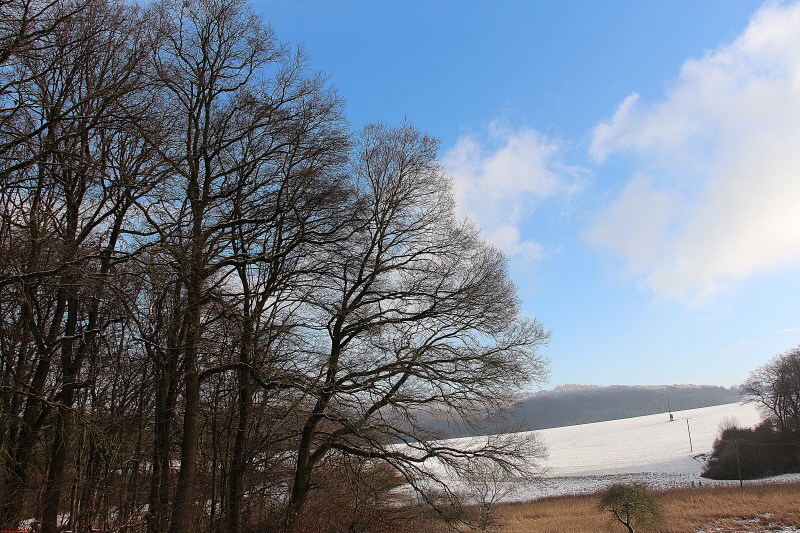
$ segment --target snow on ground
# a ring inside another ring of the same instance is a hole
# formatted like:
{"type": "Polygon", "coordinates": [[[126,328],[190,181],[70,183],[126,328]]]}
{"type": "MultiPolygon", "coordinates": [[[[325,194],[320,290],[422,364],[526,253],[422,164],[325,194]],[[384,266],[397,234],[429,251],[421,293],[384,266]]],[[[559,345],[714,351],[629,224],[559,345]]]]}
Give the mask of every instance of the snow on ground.
{"type": "MultiPolygon", "coordinates": [[[[514,493],[514,500],[525,500],[554,495],[595,492],[614,482],[645,482],[656,488],[686,487],[695,484],[736,484],[736,481],[711,481],[700,478],[706,456],[710,454],[723,422],[733,420],[740,426],[749,427],[758,424],[761,418],[754,405],[727,404],[717,406],[673,412],[673,422],[667,413],[596,423],[541,430],[538,433],[548,446],[549,458],[540,464],[548,470],[541,485],[514,493]]],[[[798,480],[800,476],[777,476],[773,481],[798,480]]]]}
{"type": "MultiPolygon", "coordinates": [[[[739,481],[714,481],[701,478],[701,473],[722,425],[732,421],[742,427],[753,427],[762,420],[754,405],[736,403],[675,412],[671,422],[668,413],[521,433],[516,436],[535,435],[548,446],[547,460],[533,459],[545,472],[540,482],[532,486],[497,491],[504,494],[502,499],[522,501],[551,496],[597,492],[616,482],[630,483],[644,482],[657,490],[698,485],[736,485],[739,481]]],[[[426,462],[426,468],[433,470],[455,490],[459,490],[460,480],[449,477],[435,461],[426,462]]],[[[744,481],[748,484],[757,483],[800,481],[800,474],[792,474],[756,481],[744,481]]],[[[457,446],[476,445],[487,437],[468,437],[449,440],[457,446]]]]}
{"type": "MultiPolygon", "coordinates": [[[[753,427],[762,419],[753,405],[728,404],[717,406],[674,412],[672,422],[668,413],[604,422],[541,430],[526,434],[535,434],[546,443],[549,451],[547,460],[537,461],[547,471],[540,483],[530,487],[520,488],[512,486],[500,487],[494,493],[506,501],[525,501],[550,496],[599,492],[613,483],[645,482],[655,489],[663,489],[704,485],[736,485],[739,481],[713,481],[700,478],[706,459],[712,453],[714,440],[718,437],[721,426],[732,421],[742,427],[753,427]]],[[[800,474],[791,474],[760,480],[743,482],[747,484],[800,482],[800,474]]],[[[777,533],[800,533],[800,529],[787,527],[773,530],[777,533]]],[[[741,531],[757,531],[746,526],[747,518],[741,518],[741,531]]],[[[697,533],[711,533],[724,530],[720,527],[697,533]]],[[[452,439],[460,446],[471,439],[452,439]]],[[[455,480],[451,480],[454,488],[459,483],[455,480]]],[[[472,438],[476,444],[480,438],[472,438]]]]}
{"type": "Polygon", "coordinates": [[[760,422],[760,415],[753,405],[728,404],[684,411],[673,412],[674,420],[670,421],[669,414],[665,413],[611,421],[541,430],[539,434],[549,446],[549,458],[545,463],[551,476],[597,473],[610,473],[653,472],[698,470],[699,463],[692,458],[698,454],[711,452],[713,444],[719,433],[720,424],[726,419],[735,419],[740,426],[752,426],[760,422]]]}

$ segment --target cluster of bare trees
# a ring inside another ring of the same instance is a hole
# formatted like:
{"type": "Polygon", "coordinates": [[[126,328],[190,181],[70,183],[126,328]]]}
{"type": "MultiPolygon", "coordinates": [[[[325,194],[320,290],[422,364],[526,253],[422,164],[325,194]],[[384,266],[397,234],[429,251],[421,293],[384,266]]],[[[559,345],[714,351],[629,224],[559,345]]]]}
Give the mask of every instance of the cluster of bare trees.
{"type": "Polygon", "coordinates": [[[702,475],[714,479],[752,479],[800,471],[800,455],[798,451],[798,433],[800,429],[800,348],[795,348],[775,357],[767,363],[753,370],[741,388],[744,403],[754,403],[764,417],[760,424],[752,428],[738,427],[735,422],[726,423],[721,429],[719,437],[715,440],[713,453],[702,475]]]}
{"type": "Polygon", "coordinates": [[[800,432],[800,346],[775,357],[767,363],[753,370],[742,387],[742,394],[747,402],[755,404],[761,411],[766,421],[770,422],[778,431],[795,435],[800,432]]]}
{"type": "Polygon", "coordinates": [[[396,498],[398,484],[416,488],[429,502],[448,494],[448,486],[422,463],[432,458],[455,470],[481,457],[508,471],[525,471],[519,441],[496,439],[464,449],[442,443],[416,422],[419,412],[484,412],[503,407],[519,387],[543,378],[547,367],[536,351],[549,337],[537,321],[523,321],[502,254],[480,240],[476,229],[456,218],[449,183],[436,162],[437,143],[406,123],[398,127],[375,125],[351,135],[338,96],[238,0],[161,1],[142,7],[112,0],[0,0],[0,463],[0,529],[11,529],[33,517],[45,533],[54,533],[63,521],[74,531],[248,531],[274,524],[302,529],[309,510],[326,498],[326,483],[352,488],[348,502],[396,498]]]}

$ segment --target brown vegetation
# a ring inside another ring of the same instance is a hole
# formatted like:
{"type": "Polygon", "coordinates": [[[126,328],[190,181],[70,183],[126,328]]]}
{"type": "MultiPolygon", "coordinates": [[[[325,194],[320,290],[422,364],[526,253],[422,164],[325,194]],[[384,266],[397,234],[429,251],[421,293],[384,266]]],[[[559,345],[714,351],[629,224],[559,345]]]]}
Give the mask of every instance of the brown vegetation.
{"type": "MultiPolygon", "coordinates": [[[[664,515],[665,525],[657,530],[665,533],[684,533],[704,531],[725,532],[777,531],[787,527],[800,528],[800,510],[797,505],[800,495],[800,483],[776,485],[746,485],[742,491],[737,487],[710,487],[679,489],[656,493],[664,515]]],[[[500,504],[496,508],[502,525],[499,531],[518,533],[534,532],[541,533],[579,533],[625,530],[618,524],[609,524],[609,517],[597,511],[598,495],[582,495],[548,498],[532,502],[500,504]]]]}

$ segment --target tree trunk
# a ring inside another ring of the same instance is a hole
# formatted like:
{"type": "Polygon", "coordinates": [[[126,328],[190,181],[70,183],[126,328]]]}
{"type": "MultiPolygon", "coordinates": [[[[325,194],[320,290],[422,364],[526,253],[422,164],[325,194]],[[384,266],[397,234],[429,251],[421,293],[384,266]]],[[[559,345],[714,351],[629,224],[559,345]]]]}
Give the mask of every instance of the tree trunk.
{"type": "Polygon", "coordinates": [[[43,354],[37,363],[34,377],[31,382],[30,390],[18,429],[12,430],[13,436],[9,434],[9,446],[5,465],[6,476],[2,502],[0,502],[0,527],[7,529],[16,529],[21,517],[24,501],[24,493],[28,479],[31,452],[38,436],[43,421],[51,410],[49,404],[42,404],[40,399],[50,367],[50,354],[43,354]]]}
{"type": "Polygon", "coordinates": [[[160,366],[157,379],[155,403],[155,412],[154,437],[152,457],[152,470],[148,502],[149,510],[147,517],[148,533],[165,533],[168,528],[168,511],[171,492],[171,473],[170,440],[172,425],[175,415],[176,389],[176,371],[174,357],[170,354],[170,359],[160,366]]]}
{"type": "Polygon", "coordinates": [[[57,520],[60,506],[61,490],[67,458],[67,444],[71,429],[72,407],[74,399],[77,372],[80,365],[80,356],[74,353],[75,336],[77,329],[78,302],[75,297],[70,297],[68,304],[67,319],[64,330],[64,341],[61,352],[63,381],[55,428],[55,433],[51,448],[51,457],[42,498],[42,520],[41,533],[58,533],[58,524],[57,520]]]}
{"type": "Polygon", "coordinates": [[[188,533],[194,530],[193,526],[194,522],[192,503],[194,496],[194,485],[196,474],[196,461],[199,430],[200,384],[196,361],[192,361],[187,367],[185,378],[185,400],[183,424],[183,435],[181,447],[181,462],[174,500],[172,516],[169,533],[188,533]]]}
{"type": "Polygon", "coordinates": [[[180,458],[181,462],[173,505],[170,533],[188,533],[193,531],[194,517],[192,506],[196,473],[199,430],[200,394],[200,382],[198,366],[198,356],[201,331],[202,293],[203,281],[201,259],[200,214],[195,212],[195,229],[192,258],[193,262],[187,285],[187,322],[183,356],[185,390],[184,403],[183,432],[180,458]]]}
{"type": "Polygon", "coordinates": [[[297,458],[294,482],[292,488],[288,513],[288,522],[290,525],[303,508],[310,490],[312,467],[310,456],[313,437],[315,433],[316,422],[309,421],[304,428],[300,444],[297,453],[297,458]]]}
{"type": "Polygon", "coordinates": [[[288,524],[290,525],[303,509],[310,491],[312,474],[314,466],[326,453],[327,449],[318,449],[312,453],[313,442],[317,426],[320,421],[330,399],[330,394],[327,394],[319,400],[312,415],[304,426],[300,443],[298,447],[294,482],[292,487],[288,512],[288,524]]]}
{"type": "Polygon", "coordinates": [[[291,492],[288,513],[288,525],[290,525],[297,515],[302,511],[311,487],[311,480],[314,464],[327,454],[328,448],[318,449],[312,454],[312,448],[317,426],[322,419],[333,395],[333,384],[337,375],[340,353],[340,339],[343,320],[341,316],[334,325],[332,334],[333,340],[328,361],[328,367],[326,375],[326,387],[320,395],[309,418],[304,426],[297,454],[295,477],[291,492]]]}
{"type": "Polygon", "coordinates": [[[244,493],[244,480],[247,461],[247,437],[249,432],[250,424],[253,389],[251,384],[252,379],[248,371],[241,368],[238,372],[239,385],[238,412],[238,424],[236,430],[234,445],[232,453],[228,487],[227,509],[225,510],[226,522],[225,532],[230,533],[239,533],[241,529],[242,504],[244,493]]]}

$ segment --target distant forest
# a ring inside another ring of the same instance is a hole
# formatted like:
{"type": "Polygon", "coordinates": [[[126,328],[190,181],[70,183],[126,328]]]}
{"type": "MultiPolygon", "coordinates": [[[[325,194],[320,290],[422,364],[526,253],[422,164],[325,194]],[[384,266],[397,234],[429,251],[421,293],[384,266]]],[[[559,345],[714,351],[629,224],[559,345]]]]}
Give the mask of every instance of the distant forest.
{"type": "Polygon", "coordinates": [[[532,393],[523,399],[506,413],[503,419],[484,421],[477,419],[467,422],[438,420],[429,423],[450,436],[464,436],[472,434],[488,434],[506,430],[526,431],[613,420],[660,413],[664,413],[737,402],[741,401],[740,390],[736,387],[727,388],[719,386],[695,385],[643,386],[620,386],[562,385],[553,389],[532,393]]]}

